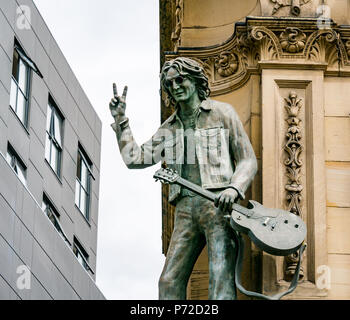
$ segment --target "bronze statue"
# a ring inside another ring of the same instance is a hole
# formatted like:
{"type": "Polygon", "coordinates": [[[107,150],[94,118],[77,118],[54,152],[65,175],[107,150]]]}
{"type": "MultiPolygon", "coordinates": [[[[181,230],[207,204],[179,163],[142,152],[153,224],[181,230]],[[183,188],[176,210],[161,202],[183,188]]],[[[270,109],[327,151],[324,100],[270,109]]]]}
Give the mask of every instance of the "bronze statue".
{"type": "Polygon", "coordinates": [[[113,84],[114,96],[110,103],[110,109],[115,121],[112,126],[116,134],[121,154],[128,168],[144,168],[165,160],[168,167],[175,170],[183,178],[216,194],[215,205],[210,201],[176,184],[170,186],[169,201],[176,205],[174,227],[165,263],[159,282],[159,299],[186,299],[186,286],[194,265],[204,246],[207,245],[209,261],[209,299],[236,299],[234,272],[236,250],[233,238],[233,230],[224,215],[232,209],[232,205],[239,199],[244,199],[244,194],[251,182],[257,170],[257,162],[253,149],[236,112],[231,105],[209,99],[210,92],[207,78],[200,63],[188,58],[180,57],[164,63],[161,73],[161,87],[175,106],[176,111],[164,122],[150,140],[139,147],[135,142],[130,128],[128,119],[125,115],[127,87],[125,87],[122,96],[118,96],[116,85],[113,84]]]}

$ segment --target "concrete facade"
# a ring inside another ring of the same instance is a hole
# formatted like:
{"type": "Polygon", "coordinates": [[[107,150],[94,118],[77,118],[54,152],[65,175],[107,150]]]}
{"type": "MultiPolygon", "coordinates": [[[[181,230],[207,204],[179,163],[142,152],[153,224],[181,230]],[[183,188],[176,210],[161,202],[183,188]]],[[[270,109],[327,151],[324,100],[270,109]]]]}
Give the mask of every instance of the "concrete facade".
{"type": "Polygon", "coordinates": [[[105,299],[95,283],[97,242],[100,158],[102,124],[32,0],[8,0],[0,2],[0,198],[0,299],[105,299]],[[11,75],[15,39],[41,72],[43,79],[32,71],[29,98],[28,125],[24,126],[9,105],[10,97],[11,75]],[[61,173],[58,177],[45,159],[46,120],[49,95],[54,99],[59,110],[64,117],[61,168],[61,173]],[[78,145],[82,146],[92,163],[91,169],[94,179],[91,179],[90,202],[90,216],[87,220],[75,204],[75,191],[78,145]],[[58,232],[41,208],[44,194],[48,197],[59,213],[59,222],[70,243],[70,246],[58,232]],[[11,145],[23,162],[26,168],[27,183],[24,185],[6,160],[7,147],[11,145]],[[72,250],[73,238],[77,239],[88,255],[88,263],[92,270],[86,270],[79,262],[72,250]],[[18,283],[22,265],[30,269],[30,289],[22,288],[18,283]]]}

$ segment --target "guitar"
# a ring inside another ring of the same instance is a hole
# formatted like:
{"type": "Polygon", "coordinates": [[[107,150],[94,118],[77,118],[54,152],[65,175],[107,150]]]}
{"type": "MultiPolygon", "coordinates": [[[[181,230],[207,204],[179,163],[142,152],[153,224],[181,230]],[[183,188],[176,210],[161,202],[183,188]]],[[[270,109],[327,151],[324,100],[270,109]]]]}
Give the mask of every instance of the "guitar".
{"type": "MultiPolygon", "coordinates": [[[[282,209],[275,209],[267,208],[255,201],[250,200],[247,208],[235,203],[233,204],[231,213],[229,217],[232,228],[237,231],[247,234],[254,243],[262,250],[274,255],[283,256],[293,253],[301,247],[306,236],[306,226],[302,219],[298,216],[282,209]]],[[[214,202],[216,195],[208,190],[206,190],[182,178],[174,171],[168,168],[163,168],[156,171],[153,177],[165,184],[171,184],[175,183],[205,198],[214,202]]]]}

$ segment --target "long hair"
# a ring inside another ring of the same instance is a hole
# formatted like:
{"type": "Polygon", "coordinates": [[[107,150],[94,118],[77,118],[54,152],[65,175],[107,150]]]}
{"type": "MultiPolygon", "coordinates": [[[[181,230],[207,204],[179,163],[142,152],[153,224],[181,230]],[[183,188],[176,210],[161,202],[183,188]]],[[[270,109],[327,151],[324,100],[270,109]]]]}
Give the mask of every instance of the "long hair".
{"type": "Polygon", "coordinates": [[[175,105],[175,101],[172,96],[168,88],[165,84],[166,79],[166,75],[169,69],[172,68],[176,69],[179,74],[183,76],[187,76],[195,81],[196,86],[198,93],[199,99],[202,101],[206,99],[210,94],[209,83],[208,78],[205,74],[203,67],[196,61],[189,58],[183,57],[178,57],[174,59],[166,62],[165,62],[162,68],[160,76],[161,80],[161,86],[165,93],[167,97],[166,97],[171,103],[175,105]]]}

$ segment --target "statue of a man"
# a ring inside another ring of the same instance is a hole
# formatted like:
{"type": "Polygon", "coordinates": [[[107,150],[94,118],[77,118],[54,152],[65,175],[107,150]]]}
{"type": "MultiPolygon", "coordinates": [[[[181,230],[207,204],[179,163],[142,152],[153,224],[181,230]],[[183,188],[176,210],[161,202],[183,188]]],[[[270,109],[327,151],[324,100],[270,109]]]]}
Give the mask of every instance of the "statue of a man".
{"type": "Polygon", "coordinates": [[[110,109],[115,121],[112,126],[116,134],[122,157],[128,168],[144,168],[164,160],[168,167],[175,169],[181,176],[205,189],[209,189],[217,194],[215,204],[177,185],[170,185],[169,201],[176,205],[174,227],[169,246],[164,267],[159,282],[159,299],[186,299],[186,289],[189,278],[195,263],[204,246],[207,245],[209,262],[209,299],[236,299],[236,290],[234,281],[235,249],[233,231],[224,215],[231,210],[232,204],[239,199],[244,199],[244,193],[249,186],[257,170],[257,163],[253,149],[236,112],[231,105],[209,99],[210,92],[207,78],[200,64],[189,58],[179,57],[165,63],[161,72],[161,87],[175,105],[175,111],[161,126],[149,141],[140,146],[136,144],[130,128],[128,119],[125,115],[127,86],[119,97],[114,83],[114,96],[110,103],[110,109]]]}

